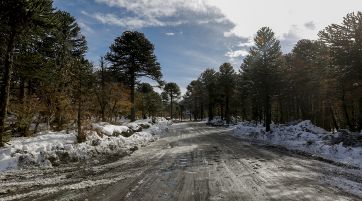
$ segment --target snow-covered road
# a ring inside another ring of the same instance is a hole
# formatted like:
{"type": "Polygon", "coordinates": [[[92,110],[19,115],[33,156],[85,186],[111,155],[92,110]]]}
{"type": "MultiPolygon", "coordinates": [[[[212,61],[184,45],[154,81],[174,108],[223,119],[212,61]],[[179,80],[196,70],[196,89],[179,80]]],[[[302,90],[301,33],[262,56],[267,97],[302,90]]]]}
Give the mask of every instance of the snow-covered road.
{"type": "Polygon", "coordinates": [[[121,158],[104,159],[64,165],[55,168],[43,169],[14,170],[0,173],[0,200],[138,200],[152,201],[167,200],[252,200],[260,201],[265,200],[332,200],[362,200],[362,183],[361,170],[337,166],[274,148],[258,144],[233,137],[230,129],[208,127],[201,123],[183,123],[175,124],[170,128],[168,136],[138,150],[131,155],[121,158]]]}

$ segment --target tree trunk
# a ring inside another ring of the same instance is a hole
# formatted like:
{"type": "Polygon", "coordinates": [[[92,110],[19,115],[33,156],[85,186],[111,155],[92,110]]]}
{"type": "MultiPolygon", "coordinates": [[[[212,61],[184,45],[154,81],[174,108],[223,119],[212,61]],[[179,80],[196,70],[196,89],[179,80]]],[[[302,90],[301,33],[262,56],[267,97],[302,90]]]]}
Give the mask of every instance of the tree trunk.
{"type": "Polygon", "coordinates": [[[265,120],[266,132],[272,131],[271,130],[271,126],[270,128],[271,122],[271,110],[270,99],[269,95],[267,95],[265,101],[265,120]]]}
{"type": "Polygon", "coordinates": [[[212,104],[210,100],[210,96],[209,98],[208,109],[208,117],[209,115],[208,119],[209,121],[213,120],[213,109],[212,104]]]}
{"type": "Polygon", "coordinates": [[[103,104],[102,103],[101,110],[101,116],[102,122],[105,122],[105,108],[103,104]]]}
{"type": "Polygon", "coordinates": [[[13,28],[12,26],[12,31],[11,31],[7,45],[6,53],[4,63],[4,70],[3,85],[0,90],[1,90],[0,105],[0,147],[4,145],[3,142],[3,135],[5,131],[5,124],[9,100],[10,87],[12,70],[12,63],[13,53],[15,41],[15,35],[16,35],[14,26],[13,28]]]}
{"type": "Polygon", "coordinates": [[[171,93],[170,99],[171,97],[170,108],[170,116],[172,121],[173,117],[173,94],[171,93]]]}
{"type": "Polygon", "coordinates": [[[103,123],[105,120],[105,116],[106,102],[105,97],[106,99],[105,90],[105,78],[104,71],[105,73],[104,59],[102,56],[100,60],[101,68],[101,95],[102,93],[101,100],[101,116],[103,123]]]}
{"type": "Polygon", "coordinates": [[[333,108],[331,103],[329,103],[329,106],[330,110],[333,123],[334,126],[337,131],[339,130],[339,127],[335,116],[333,108]]]}
{"type": "Polygon", "coordinates": [[[347,104],[345,98],[345,93],[343,89],[342,94],[342,107],[344,114],[347,126],[349,127],[350,131],[355,131],[355,129],[353,125],[350,120],[350,118],[348,112],[347,104]]]}
{"type": "Polygon", "coordinates": [[[77,122],[77,126],[78,134],[77,139],[78,143],[84,142],[86,139],[85,135],[82,130],[82,86],[82,76],[83,75],[79,74],[79,78],[78,78],[79,83],[78,94],[78,109],[77,122]]]}
{"type": "Polygon", "coordinates": [[[145,94],[142,94],[142,118],[144,119],[148,118],[146,116],[145,108],[144,97],[145,94]]]}
{"type": "Polygon", "coordinates": [[[82,131],[82,127],[81,129],[82,123],[82,105],[81,94],[79,94],[80,98],[79,96],[78,104],[78,108],[77,125],[78,135],[77,137],[78,143],[84,142],[85,141],[85,137],[82,131]]]}
{"type": "Polygon", "coordinates": [[[204,118],[204,113],[203,109],[204,105],[203,107],[203,102],[201,102],[200,109],[200,116],[202,121],[204,118]]]}
{"type": "Polygon", "coordinates": [[[197,115],[196,111],[193,112],[194,120],[195,121],[197,121],[197,115]]]}
{"type": "Polygon", "coordinates": [[[358,104],[359,110],[359,115],[358,120],[359,118],[358,122],[359,126],[358,124],[358,130],[361,131],[362,131],[362,97],[360,97],[359,100],[359,106],[358,104]]]}
{"type": "Polygon", "coordinates": [[[284,117],[283,104],[281,98],[277,99],[279,100],[279,108],[280,112],[279,110],[280,114],[279,123],[284,123],[285,122],[284,117]]]}
{"type": "Polygon", "coordinates": [[[19,95],[19,99],[22,104],[24,103],[25,98],[26,94],[25,87],[25,80],[22,78],[20,78],[20,82],[19,86],[20,84],[19,88],[20,86],[19,95]]]}
{"type": "Polygon", "coordinates": [[[229,124],[230,124],[230,118],[229,103],[229,96],[226,96],[226,104],[225,111],[226,123],[229,124]]]}
{"type": "Polygon", "coordinates": [[[134,122],[136,119],[135,101],[135,75],[132,71],[131,84],[131,122],[134,122]]]}

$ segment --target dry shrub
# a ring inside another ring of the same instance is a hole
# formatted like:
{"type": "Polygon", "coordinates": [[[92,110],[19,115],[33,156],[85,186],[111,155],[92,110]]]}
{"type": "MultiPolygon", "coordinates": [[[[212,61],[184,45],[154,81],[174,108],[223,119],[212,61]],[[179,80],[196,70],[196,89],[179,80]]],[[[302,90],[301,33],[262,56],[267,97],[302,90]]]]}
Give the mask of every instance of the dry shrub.
{"type": "Polygon", "coordinates": [[[14,132],[19,135],[22,136],[29,136],[32,134],[29,130],[30,127],[39,111],[41,103],[40,99],[36,96],[31,96],[27,97],[22,101],[24,102],[15,102],[10,104],[10,111],[15,115],[17,120],[16,120],[14,132]]]}

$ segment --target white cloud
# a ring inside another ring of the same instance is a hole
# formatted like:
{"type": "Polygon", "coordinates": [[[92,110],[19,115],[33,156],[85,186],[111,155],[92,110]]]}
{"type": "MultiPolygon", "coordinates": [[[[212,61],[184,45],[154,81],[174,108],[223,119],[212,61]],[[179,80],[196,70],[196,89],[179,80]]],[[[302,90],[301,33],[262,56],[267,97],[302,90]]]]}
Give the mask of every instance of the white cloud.
{"type": "Polygon", "coordinates": [[[224,34],[224,37],[235,37],[236,35],[236,34],[230,31],[226,31],[228,32],[224,32],[223,36],[224,34]]]}
{"type": "Polygon", "coordinates": [[[168,32],[166,33],[165,34],[165,35],[170,36],[174,36],[176,34],[172,32],[168,32]]]}
{"type": "Polygon", "coordinates": [[[296,25],[301,28],[298,33],[299,38],[317,39],[317,32],[332,23],[340,23],[343,17],[348,13],[362,10],[362,0],[348,0],[348,4],[346,1],[332,0],[327,2],[324,0],[306,0],[302,1],[280,0],[273,0],[275,1],[265,0],[207,0],[207,3],[220,9],[223,14],[237,26],[225,35],[231,35],[231,33],[244,37],[251,37],[256,33],[258,29],[264,26],[268,26],[274,30],[279,37],[286,33],[288,33],[292,25],[296,25]],[[313,30],[304,26],[307,23],[313,21],[315,26],[313,30]]]}
{"type": "Polygon", "coordinates": [[[83,30],[82,31],[86,32],[84,33],[90,33],[88,34],[93,33],[94,33],[94,31],[91,27],[84,23],[85,22],[79,21],[81,22],[78,22],[79,27],[83,30]]]}
{"type": "MultiPolygon", "coordinates": [[[[307,0],[301,1],[279,0],[269,1],[271,0],[95,0],[97,3],[104,4],[114,8],[119,8],[123,10],[116,15],[109,13],[84,14],[96,19],[102,23],[131,28],[174,26],[185,24],[191,24],[208,27],[212,31],[217,33],[222,36],[214,39],[219,40],[230,50],[224,54],[233,62],[239,61],[243,57],[247,55],[247,49],[254,45],[253,40],[256,33],[261,27],[266,26],[270,27],[275,33],[281,43],[282,48],[285,53],[290,51],[298,40],[303,38],[312,39],[318,39],[317,33],[329,24],[336,23],[340,23],[345,15],[350,12],[362,10],[362,0],[349,0],[347,4],[346,1],[330,0],[327,4],[325,0],[307,0]]],[[[171,33],[164,33],[168,36],[174,35],[171,33]]],[[[208,61],[212,64],[216,61],[208,61]]]]}
{"type": "Polygon", "coordinates": [[[304,25],[307,29],[314,30],[316,29],[316,26],[313,21],[311,21],[304,24],[304,25]]]}
{"type": "Polygon", "coordinates": [[[113,14],[107,13],[109,14],[95,13],[94,15],[90,15],[88,16],[92,17],[100,22],[104,24],[114,25],[119,26],[133,28],[138,28],[154,26],[164,26],[166,25],[162,22],[156,19],[152,18],[143,19],[135,17],[127,17],[121,18],[113,14]]]}
{"type": "Polygon", "coordinates": [[[231,50],[229,51],[224,55],[230,58],[237,58],[244,57],[248,55],[248,51],[244,50],[231,50]]]}
{"type": "Polygon", "coordinates": [[[251,36],[250,38],[249,36],[248,41],[244,42],[240,42],[238,45],[238,47],[242,47],[247,48],[251,47],[255,45],[254,40],[251,36]]]}
{"type": "Polygon", "coordinates": [[[81,14],[88,16],[89,14],[87,11],[81,10],[81,14]]]}
{"type": "Polygon", "coordinates": [[[204,0],[186,0],[188,1],[182,0],[95,0],[99,3],[104,3],[112,7],[124,8],[129,11],[137,14],[153,18],[162,17],[168,17],[177,15],[178,12],[187,10],[188,11],[192,11],[198,13],[205,13],[209,12],[209,7],[204,0]]]}
{"type": "Polygon", "coordinates": [[[168,1],[160,0],[94,0],[98,3],[102,3],[112,7],[124,9],[131,14],[127,17],[119,17],[114,14],[108,13],[101,14],[97,12],[96,17],[85,12],[81,12],[85,15],[93,17],[102,23],[120,26],[124,26],[136,28],[167,26],[175,26],[188,23],[202,24],[217,23],[221,24],[224,23],[230,23],[230,21],[223,16],[217,8],[208,5],[205,0],[166,0],[168,1]]]}
{"type": "Polygon", "coordinates": [[[253,38],[258,29],[264,26],[268,26],[273,29],[277,37],[291,41],[291,37],[297,36],[298,39],[306,38],[311,39],[317,39],[317,33],[331,23],[339,23],[346,14],[350,12],[357,11],[362,9],[362,0],[349,0],[348,4],[343,1],[332,0],[327,3],[323,0],[307,0],[301,1],[279,0],[272,1],[266,0],[181,0],[94,0],[98,3],[106,4],[111,7],[122,8],[132,14],[131,17],[120,18],[112,14],[98,14],[95,18],[101,22],[114,25],[131,27],[135,28],[163,26],[174,26],[189,23],[201,24],[216,23],[232,23],[236,25],[224,30],[223,34],[225,38],[238,36],[245,38],[253,38]],[[291,26],[298,26],[298,33],[291,33],[291,26]]]}
{"type": "Polygon", "coordinates": [[[301,35],[298,35],[302,32],[300,28],[296,25],[292,25],[287,33],[285,33],[281,36],[279,38],[281,44],[282,50],[285,53],[287,53],[291,51],[295,45],[302,37],[301,35]]]}

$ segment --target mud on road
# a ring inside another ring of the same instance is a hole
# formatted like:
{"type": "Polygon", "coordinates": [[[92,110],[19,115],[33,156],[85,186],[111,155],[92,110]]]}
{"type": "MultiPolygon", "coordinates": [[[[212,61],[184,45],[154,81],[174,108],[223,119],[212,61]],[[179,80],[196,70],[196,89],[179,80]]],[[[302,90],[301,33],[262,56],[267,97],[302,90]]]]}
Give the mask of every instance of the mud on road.
{"type": "Polygon", "coordinates": [[[336,187],[335,183],[343,181],[347,184],[352,183],[362,185],[362,179],[358,174],[358,170],[338,166],[281,150],[276,149],[235,138],[230,135],[230,129],[209,127],[201,123],[182,123],[173,125],[169,131],[169,135],[146,147],[142,147],[131,155],[104,163],[94,162],[71,164],[49,169],[31,169],[6,172],[0,174],[0,200],[132,200],[139,201],[182,200],[186,201],[219,200],[253,200],[257,201],[268,200],[311,200],[315,201],[358,200],[362,199],[356,195],[345,192],[342,187],[336,187]]]}

